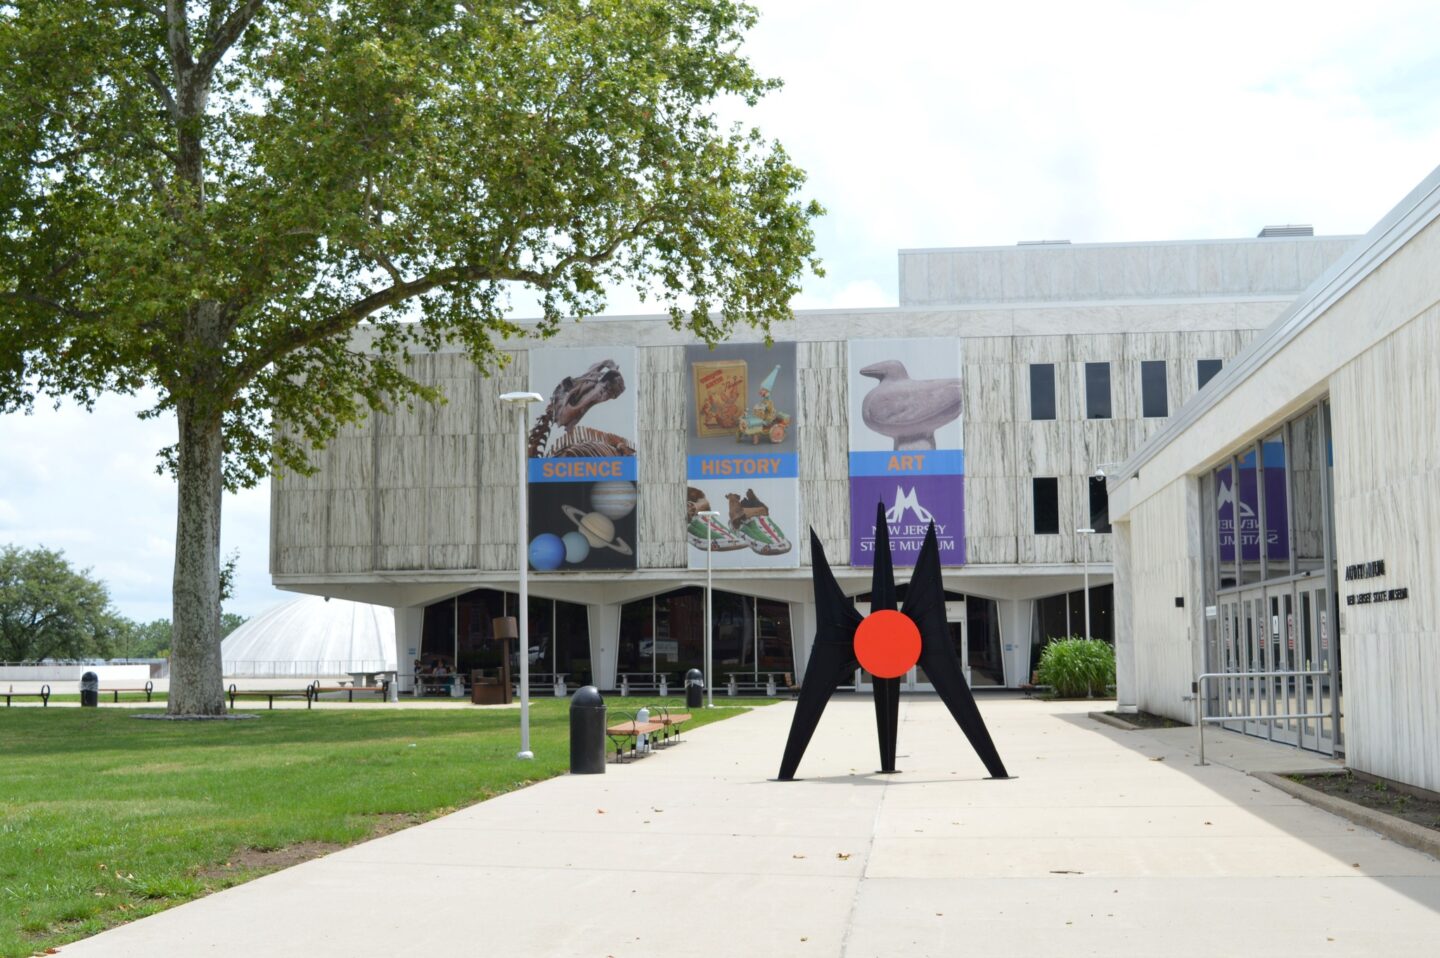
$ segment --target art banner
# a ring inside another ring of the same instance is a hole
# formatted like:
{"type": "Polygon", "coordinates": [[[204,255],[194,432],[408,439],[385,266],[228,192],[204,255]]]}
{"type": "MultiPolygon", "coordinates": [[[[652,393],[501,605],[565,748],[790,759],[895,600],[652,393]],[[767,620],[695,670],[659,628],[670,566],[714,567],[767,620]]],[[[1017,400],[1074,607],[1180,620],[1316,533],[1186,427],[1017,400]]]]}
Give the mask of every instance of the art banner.
{"type": "Polygon", "coordinates": [[[732,344],[711,349],[698,345],[685,349],[688,395],[686,535],[690,568],[706,568],[708,558],[713,568],[797,567],[800,553],[791,537],[799,527],[799,470],[795,430],[797,423],[796,344],[778,343],[768,348],[761,344],[732,344]],[[712,510],[720,514],[712,518],[699,514],[712,510]]]}
{"type": "Polygon", "coordinates": [[[895,565],[914,565],[930,522],[935,523],[942,565],[963,565],[966,560],[964,529],[964,458],[962,356],[959,338],[887,340],[852,340],[849,345],[851,566],[873,566],[877,535],[875,520],[877,502],[885,504],[887,532],[895,565]]]}
{"type": "Polygon", "coordinates": [[[636,569],[637,440],[637,410],[634,382],[636,351],[630,347],[531,349],[530,388],[548,400],[544,406],[535,405],[536,418],[528,434],[528,488],[529,564],[534,571],[636,569]]]}

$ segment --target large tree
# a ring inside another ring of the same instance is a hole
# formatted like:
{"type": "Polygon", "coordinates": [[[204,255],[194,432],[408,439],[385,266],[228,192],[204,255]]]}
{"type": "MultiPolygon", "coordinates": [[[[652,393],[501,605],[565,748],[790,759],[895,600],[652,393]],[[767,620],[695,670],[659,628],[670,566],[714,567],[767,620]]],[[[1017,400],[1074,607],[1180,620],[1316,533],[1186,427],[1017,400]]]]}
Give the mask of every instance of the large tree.
{"type": "Polygon", "coordinates": [[[511,290],[526,286],[541,303],[540,334],[552,332],[563,316],[598,313],[608,287],[630,282],[658,297],[674,323],[713,343],[739,322],[767,328],[783,317],[806,269],[816,269],[810,220],[822,211],[798,198],[803,176],[778,145],[716,120],[716,104],[751,105],[777,84],[755,73],[738,49],[756,13],[730,0],[0,0],[0,410],[28,409],[38,395],[91,405],[101,392],[155,390],[153,414],[174,413],[178,440],[161,455],[178,482],[171,713],[221,713],[219,532],[222,489],[250,486],[273,469],[308,470],[307,454],[370,409],[437,396],[406,376],[406,350],[458,343],[484,368],[501,361],[497,340],[520,332],[507,317],[511,290]],[[368,349],[352,349],[352,333],[362,324],[374,328],[368,349]]]}
{"type": "Polygon", "coordinates": [[[40,548],[26,550],[13,545],[0,546],[0,661],[39,661],[45,659],[75,659],[109,655],[124,625],[111,608],[106,585],[91,577],[89,570],[74,570],[62,552],[40,548]]]}

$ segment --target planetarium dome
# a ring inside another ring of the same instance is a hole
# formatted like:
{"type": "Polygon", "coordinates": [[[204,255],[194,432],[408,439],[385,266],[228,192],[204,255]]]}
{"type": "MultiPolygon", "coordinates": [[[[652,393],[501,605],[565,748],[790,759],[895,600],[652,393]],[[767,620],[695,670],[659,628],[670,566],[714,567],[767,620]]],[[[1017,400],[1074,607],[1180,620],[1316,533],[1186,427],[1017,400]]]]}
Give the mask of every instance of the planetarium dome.
{"type": "Polygon", "coordinates": [[[384,606],[307,595],[279,604],[251,618],[222,641],[223,672],[227,676],[297,676],[336,675],[352,671],[379,671],[396,669],[395,623],[393,610],[384,606]]]}

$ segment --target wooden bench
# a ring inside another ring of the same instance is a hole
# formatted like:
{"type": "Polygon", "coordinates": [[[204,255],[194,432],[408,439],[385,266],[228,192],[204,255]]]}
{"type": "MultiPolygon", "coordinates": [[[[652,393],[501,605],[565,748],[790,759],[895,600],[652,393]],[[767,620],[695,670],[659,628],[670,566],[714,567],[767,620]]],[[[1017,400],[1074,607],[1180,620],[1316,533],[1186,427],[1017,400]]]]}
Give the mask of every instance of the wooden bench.
{"type": "Polygon", "coordinates": [[[690,713],[671,712],[667,706],[662,705],[647,706],[652,720],[660,722],[663,727],[662,739],[659,745],[667,745],[679,742],[682,725],[693,717],[690,713]]]}
{"type": "Polygon", "coordinates": [[[273,705],[276,698],[305,698],[307,702],[307,709],[312,708],[315,697],[314,691],[318,686],[317,682],[300,689],[268,690],[237,690],[236,685],[232,683],[227,690],[231,710],[235,707],[235,701],[237,697],[267,698],[268,707],[273,710],[273,705]]]}
{"type": "Polygon", "coordinates": [[[606,734],[616,748],[617,762],[623,764],[627,743],[632,756],[636,754],[640,735],[653,735],[666,729],[666,724],[654,718],[643,722],[637,721],[634,713],[619,712],[623,715],[630,715],[627,721],[607,726],[606,734]]]}
{"type": "Polygon", "coordinates": [[[354,702],[354,693],[359,692],[377,693],[383,701],[388,695],[389,687],[387,682],[377,686],[355,685],[327,686],[320,686],[318,682],[310,687],[314,698],[318,699],[319,695],[327,693],[347,693],[349,702],[354,702]]]}
{"type": "Polygon", "coordinates": [[[1,693],[5,698],[7,708],[11,706],[11,698],[37,697],[42,700],[42,707],[48,707],[48,700],[51,694],[51,689],[49,685],[45,683],[39,692],[16,692],[12,691],[1,693]]]}
{"type": "Polygon", "coordinates": [[[112,702],[118,703],[118,697],[120,693],[145,693],[147,703],[152,701],[153,692],[154,686],[152,681],[147,681],[143,687],[111,687],[107,688],[103,687],[98,690],[101,693],[112,693],[112,702]]]}

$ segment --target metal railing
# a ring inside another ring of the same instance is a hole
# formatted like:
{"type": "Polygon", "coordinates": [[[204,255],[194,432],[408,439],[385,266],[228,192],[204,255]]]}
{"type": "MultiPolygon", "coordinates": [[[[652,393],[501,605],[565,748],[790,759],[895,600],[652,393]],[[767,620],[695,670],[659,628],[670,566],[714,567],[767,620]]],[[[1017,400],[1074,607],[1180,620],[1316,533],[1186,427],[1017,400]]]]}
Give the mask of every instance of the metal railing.
{"type": "MultiPolygon", "coordinates": [[[[1301,671],[1223,672],[1204,673],[1197,676],[1193,688],[1194,693],[1196,722],[1199,744],[1199,766],[1206,766],[1204,731],[1205,723],[1251,722],[1334,718],[1333,712],[1242,715],[1205,716],[1204,711],[1206,698],[1204,686],[1206,681],[1212,679],[1232,680],[1240,679],[1331,676],[1330,669],[1301,671]]],[[[1296,735],[1296,749],[1300,748],[1301,734],[1296,735]]]]}

